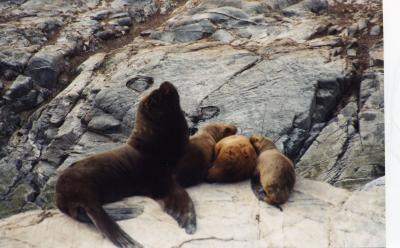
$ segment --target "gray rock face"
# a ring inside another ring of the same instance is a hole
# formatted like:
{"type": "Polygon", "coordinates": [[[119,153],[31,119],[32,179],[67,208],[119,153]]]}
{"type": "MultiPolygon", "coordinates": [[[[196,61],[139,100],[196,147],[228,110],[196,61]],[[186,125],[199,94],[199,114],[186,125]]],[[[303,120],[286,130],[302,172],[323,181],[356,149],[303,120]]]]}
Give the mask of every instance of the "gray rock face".
{"type": "Polygon", "coordinates": [[[27,74],[31,76],[39,85],[45,87],[50,88],[56,85],[58,80],[59,75],[63,69],[64,63],[62,55],[63,54],[52,51],[47,52],[43,51],[37,53],[32,57],[28,63],[27,74]]]}
{"type": "Polygon", "coordinates": [[[329,5],[328,4],[327,0],[305,0],[304,3],[305,7],[311,11],[315,13],[318,13],[322,11],[327,9],[329,5]]]}
{"type": "Polygon", "coordinates": [[[141,92],[145,91],[147,89],[154,83],[154,79],[151,77],[146,76],[142,75],[138,75],[133,78],[128,80],[126,84],[127,87],[136,91],[140,93],[141,92]]]}
{"type": "Polygon", "coordinates": [[[33,83],[31,78],[27,77],[21,75],[16,79],[5,94],[5,98],[6,97],[9,99],[14,99],[23,96],[28,93],[33,86],[33,83]]]}
{"type": "Polygon", "coordinates": [[[375,36],[380,35],[381,31],[381,27],[378,25],[376,25],[372,27],[370,31],[370,35],[371,35],[375,36]]]}
{"type": "Polygon", "coordinates": [[[223,29],[217,31],[212,35],[212,39],[213,38],[218,41],[221,41],[225,43],[229,43],[233,40],[234,40],[233,36],[228,32],[224,30],[221,30],[223,29]]]}
{"type": "Polygon", "coordinates": [[[119,126],[120,128],[121,123],[112,116],[110,115],[102,115],[100,116],[96,116],[89,121],[88,126],[88,130],[92,131],[103,132],[112,132],[118,130],[119,126]]]}
{"type": "Polygon", "coordinates": [[[358,22],[358,29],[361,31],[365,30],[368,26],[368,20],[366,19],[360,19],[358,22]]]}
{"type": "MultiPolygon", "coordinates": [[[[318,7],[323,1],[276,0],[272,1],[216,0],[189,0],[170,14],[146,24],[142,37],[117,38],[139,27],[150,16],[177,3],[169,1],[88,1],[80,5],[73,1],[49,1],[41,5],[42,0],[32,0],[13,6],[1,20],[0,31],[6,35],[0,37],[0,73],[11,70],[15,75],[1,76],[4,87],[2,94],[24,75],[30,75],[33,84],[12,101],[0,101],[0,216],[7,216],[29,209],[54,206],[52,201],[57,174],[74,162],[96,152],[112,149],[125,142],[133,127],[137,105],[141,98],[164,81],[170,81],[178,88],[182,106],[191,130],[195,131],[202,122],[223,121],[237,125],[241,134],[248,135],[258,133],[271,137],[285,154],[294,160],[298,177],[327,182],[334,186],[355,190],[351,192],[313,181],[302,182],[281,215],[276,215],[275,210],[250,199],[243,184],[223,186],[221,193],[207,195],[216,185],[205,185],[191,189],[203,228],[193,240],[172,231],[170,222],[165,228],[158,223],[153,223],[177,240],[164,241],[163,246],[217,246],[260,247],[281,245],[292,246],[307,243],[320,247],[384,246],[384,213],[383,182],[366,184],[384,175],[383,82],[382,33],[372,38],[359,18],[368,19],[382,11],[379,2],[371,14],[367,8],[350,8],[357,12],[344,20],[335,10],[352,6],[329,2],[329,8],[318,7]],[[214,223],[225,223],[230,226],[247,227],[233,232],[214,223]],[[221,200],[233,211],[220,210],[212,213],[221,200]],[[88,57],[70,59],[86,51],[94,53],[88,57]],[[352,35],[344,30],[353,24],[358,28],[352,35]],[[305,230],[320,238],[294,234],[305,230]],[[307,3],[316,4],[318,10],[306,7],[307,3]],[[46,18],[39,16],[44,10],[49,12],[46,18]],[[21,27],[29,27],[31,31],[21,31],[21,27]],[[104,49],[99,53],[95,52],[102,44],[104,49]],[[252,213],[260,213],[257,222],[252,213]],[[247,215],[243,219],[235,211],[247,215]],[[360,209],[359,201],[366,202],[360,209]],[[301,239],[284,239],[295,236],[301,239]],[[11,47],[9,40],[15,40],[11,47]]],[[[148,230],[143,229],[143,233],[131,234],[152,247],[161,247],[152,239],[147,240],[148,230]]],[[[0,236],[15,240],[20,238],[16,233],[0,231],[0,236]]],[[[151,226],[148,218],[142,222],[135,220],[126,222],[133,228],[136,222],[151,226]]],[[[64,218],[55,212],[54,223],[65,222],[64,218]]],[[[86,237],[94,234],[93,243],[99,242],[97,234],[88,230],[86,237]]],[[[379,17],[374,19],[374,25],[381,25],[379,17]]]]}
{"type": "MultiPolygon", "coordinates": [[[[0,114],[11,116],[21,112],[32,110],[45,101],[51,94],[55,95],[69,83],[76,75],[76,63],[88,56],[85,52],[92,52],[104,46],[102,42],[126,35],[130,32],[134,23],[142,22],[162,8],[166,11],[172,6],[168,0],[160,1],[147,0],[143,1],[114,1],[109,4],[102,1],[94,0],[82,2],[78,1],[63,1],[31,0],[29,1],[1,1],[0,6],[0,80],[12,81],[19,76],[28,76],[32,78],[35,85],[34,90],[25,92],[21,99],[10,101],[1,101],[0,105],[9,106],[2,109],[0,114]],[[41,87],[47,88],[48,92],[41,87]]],[[[10,134],[16,129],[2,132],[10,134]]],[[[6,142],[10,137],[1,137],[6,142]]],[[[26,119],[27,115],[22,115],[22,119],[26,119]]],[[[11,83],[7,82],[6,88],[11,83]]]]}
{"type": "Polygon", "coordinates": [[[198,40],[210,35],[217,29],[210,21],[206,20],[201,20],[200,22],[187,24],[171,27],[168,31],[164,32],[155,32],[150,35],[151,38],[159,39],[164,41],[171,42],[175,41],[180,42],[186,42],[198,40]]]}
{"type": "Polygon", "coordinates": [[[23,70],[24,67],[27,63],[31,55],[31,53],[22,51],[7,49],[7,48],[1,51],[0,52],[0,71],[3,72],[8,69],[14,70],[19,72],[23,70]]]}
{"type": "Polygon", "coordinates": [[[352,99],[336,118],[330,121],[307,151],[298,164],[296,169],[299,174],[307,178],[315,178],[320,180],[329,182],[337,186],[344,187],[350,189],[355,189],[377,177],[384,175],[385,168],[384,163],[384,125],[383,102],[383,78],[381,72],[377,71],[370,71],[366,78],[361,83],[359,104],[352,99]]]}

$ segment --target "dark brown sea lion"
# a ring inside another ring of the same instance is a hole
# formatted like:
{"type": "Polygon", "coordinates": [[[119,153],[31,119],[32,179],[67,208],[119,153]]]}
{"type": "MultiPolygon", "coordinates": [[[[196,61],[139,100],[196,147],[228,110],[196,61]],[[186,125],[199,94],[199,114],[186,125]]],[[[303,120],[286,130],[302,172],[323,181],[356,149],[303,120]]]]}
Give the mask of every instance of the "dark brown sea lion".
{"type": "Polygon", "coordinates": [[[119,200],[125,197],[136,195],[145,195],[161,201],[165,211],[176,219],[180,226],[184,227],[187,233],[194,233],[196,226],[196,219],[193,202],[185,190],[174,181],[171,173],[176,162],[182,155],[188,143],[189,137],[188,127],[180,106],[179,96],[175,87],[170,82],[164,82],[158,89],[154,90],[140,102],[136,115],[134,129],[126,144],[118,148],[100,153],[78,161],[63,171],[59,177],[56,187],[56,203],[59,209],[64,213],[79,221],[86,221],[90,219],[97,228],[118,247],[143,247],[120,228],[116,222],[106,213],[102,206],[103,204],[119,200]]]}
{"type": "Polygon", "coordinates": [[[222,139],[216,144],[215,149],[216,158],[212,164],[212,167],[208,171],[206,181],[211,182],[236,182],[250,178],[253,173],[256,166],[257,155],[248,138],[241,135],[233,135],[222,139]]]}
{"type": "Polygon", "coordinates": [[[192,186],[203,182],[207,173],[208,168],[210,167],[215,155],[214,151],[216,143],[223,138],[228,136],[233,135],[237,132],[237,128],[233,125],[224,123],[209,123],[201,127],[198,132],[191,136],[184,156],[178,161],[175,174],[177,179],[181,186],[186,187],[192,186]]]}
{"type": "Polygon", "coordinates": [[[295,172],[293,162],[278,150],[272,140],[265,137],[254,135],[250,137],[250,141],[253,145],[258,155],[257,166],[255,173],[251,180],[252,190],[259,199],[276,206],[282,210],[279,205],[285,203],[288,199],[290,194],[293,189],[295,182],[295,172]]]}

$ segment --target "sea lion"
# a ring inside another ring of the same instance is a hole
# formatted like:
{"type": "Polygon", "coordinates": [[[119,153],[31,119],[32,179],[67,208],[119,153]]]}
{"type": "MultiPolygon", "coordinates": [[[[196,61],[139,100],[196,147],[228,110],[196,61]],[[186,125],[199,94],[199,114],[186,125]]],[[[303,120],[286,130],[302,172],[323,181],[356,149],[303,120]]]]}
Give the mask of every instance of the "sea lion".
{"type": "Polygon", "coordinates": [[[215,149],[216,158],[209,169],[207,174],[206,181],[211,182],[234,182],[244,180],[251,177],[256,166],[257,155],[248,138],[241,135],[233,135],[222,139],[216,144],[215,149]]]}
{"type": "Polygon", "coordinates": [[[179,96],[175,87],[170,82],[163,82],[159,88],[154,90],[142,100],[140,101],[136,115],[134,129],[126,144],[113,150],[102,152],[78,161],[74,163],[60,174],[56,186],[56,204],[62,212],[79,221],[85,221],[89,220],[115,245],[119,247],[143,247],[121,229],[118,225],[103,209],[103,204],[119,200],[125,197],[136,195],[148,196],[159,200],[164,207],[165,211],[176,219],[180,226],[184,227],[187,233],[193,233],[196,228],[196,219],[193,202],[185,190],[173,180],[171,171],[186,148],[189,138],[188,126],[180,106],[179,96]]]}
{"type": "Polygon", "coordinates": [[[201,127],[198,132],[191,136],[185,153],[182,158],[178,161],[175,172],[177,180],[181,186],[186,187],[192,186],[204,181],[208,169],[211,165],[214,158],[214,151],[216,143],[223,138],[237,133],[237,129],[234,125],[223,123],[209,123],[201,127]]]}
{"type": "Polygon", "coordinates": [[[254,135],[250,137],[250,141],[258,154],[257,165],[254,175],[251,180],[252,189],[258,199],[265,201],[270,204],[278,207],[282,211],[279,205],[285,203],[288,199],[290,194],[293,189],[295,182],[295,172],[293,162],[278,150],[272,140],[266,137],[254,135]]]}

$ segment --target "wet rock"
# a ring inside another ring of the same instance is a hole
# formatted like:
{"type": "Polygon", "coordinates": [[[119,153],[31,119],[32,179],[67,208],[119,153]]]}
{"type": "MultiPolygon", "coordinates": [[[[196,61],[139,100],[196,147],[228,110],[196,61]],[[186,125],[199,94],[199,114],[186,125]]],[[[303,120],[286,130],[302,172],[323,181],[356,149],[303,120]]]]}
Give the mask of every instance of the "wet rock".
{"type": "Polygon", "coordinates": [[[62,54],[55,52],[50,52],[42,51],[35,54],[29,61],[27,69],[27,73],[34,79],[37,84],[43,87],[49,88],[54,87],[57,83],[59,74],[63,71],[64,67],[64,60],[62,54]]]}
{"type": "Polygon", "coordinates": [[[15,99],[23,96],[29,92],[32,89],[33,85],[32,78],[21,75],[19,75],[12,84],[5,94],[5,97],[8,99],[15,99]]]}

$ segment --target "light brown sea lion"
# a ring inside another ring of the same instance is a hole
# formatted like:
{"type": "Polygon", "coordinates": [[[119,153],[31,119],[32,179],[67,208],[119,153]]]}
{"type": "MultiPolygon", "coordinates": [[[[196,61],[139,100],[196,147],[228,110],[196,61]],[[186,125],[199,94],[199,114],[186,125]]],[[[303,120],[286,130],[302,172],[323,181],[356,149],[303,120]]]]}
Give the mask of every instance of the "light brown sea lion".
{"type": "Polygon", "coordinates": [[[216,143],[225,137],[233,135],[237,132],[237,128],[233,125],[224,123],[208,123],[201,127],[198,132],[191,136],[184,156],[178,161],[175,174],[177,179],[181,186],[186,187],[192,186],[201,183],[205,178],[207,171],[210,167],[215,155],[214,152],[216,143]]]}
{"type": "Polygon", "coordinates": [[[293,162],[278,150],[272,140],[266,137],[254,135],[250,137],[250,141],[254,147],[258,155],[257,166],[255,173],[251,180],[252,189],[256,196],[261,200],[265,201],[270,204],[278,207],[282,211],[279,205],[287,202],[290,194],[293,189],[295,182],[295,172],[293,162]]]}
{"type": "Polygon", "coordinates": [[[208,171],[206,181],[211,182],[236,182],[250,178],[253,173],[256,166],[257,155],[248,138],[241,135],[233,135],[222,139],[216,144],[215,149],[216,158],[212,164],[212,167],[208,171]]]}
{"type": "Polygon", "coordinates": [[[62,172],[56,186],[56,203],[59,209],[64,213],[79,221],[85,221],[89,220],[109,239],[118,247],[143,247],[121,229],[118,225],[105,211],[102,206],[103,204],[119,200],[125,197],[136,195],[144,195],[160,200],[166,212],[175,218],[180,226],[184,227],[187,233],[194,233],[196,226],[196,219],[193,202],[187,193],[173,178],[171,172],[177,161],[182,155],[188,143],[189,138],[188,127],[180,106],[179,96],[175,87],[170,82],[164,82],[158,89],[154,90],[140,102],[136,115],[134,129],[126,144],[113,150],[102,152],[76,162],[62,172]]]}

